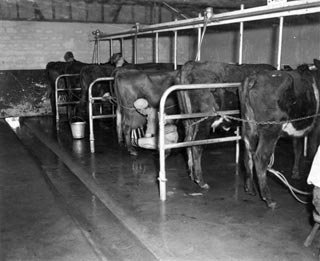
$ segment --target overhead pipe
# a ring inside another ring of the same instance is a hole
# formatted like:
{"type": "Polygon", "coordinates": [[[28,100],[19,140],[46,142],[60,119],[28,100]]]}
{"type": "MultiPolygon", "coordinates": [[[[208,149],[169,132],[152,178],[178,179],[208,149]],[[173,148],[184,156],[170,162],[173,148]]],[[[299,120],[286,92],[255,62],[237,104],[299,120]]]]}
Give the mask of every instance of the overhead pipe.
{"type": "MultiPolygon", "coordinates": [[[[305,0],[303,1],[293,1],[285,3],[280,6],[263,6],[251,8],[218,14],[215,14],[207,25],[208,26],[215,26],[243,22],[261,20],[283,17],[316,13],[320,12],[320,0],[305,0]]],[[[144,26],[144,27],[139,29],[139,35],[176,30],[182,30],[196,28],[204,26],[204,18],[193,18],[190,19],[144,26]]],[[[136,30],[129,30],[123,32],[112,34],[101,34],[99,39],[104,40],[113,38],[128,37],[136,35],[136,30]]]]}

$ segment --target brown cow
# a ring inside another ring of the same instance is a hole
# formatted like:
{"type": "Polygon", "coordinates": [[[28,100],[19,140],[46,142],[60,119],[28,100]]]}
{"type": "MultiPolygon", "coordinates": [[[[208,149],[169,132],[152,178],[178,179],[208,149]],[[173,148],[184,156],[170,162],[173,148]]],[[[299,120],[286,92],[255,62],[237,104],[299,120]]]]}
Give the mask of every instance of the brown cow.
{"type": "MultiPolygon", "coordinates": [[[[180,84],[211,83],[242,82],[247,76],[254,72],[269,70],[275,70],[273,66],[266,64],[244,64],[240,65],[216,62],[195,62],[187,62],[181,69],[179,80],[180,84]]],[[[182,91],[181,94],[184,92],[189,97],[192,108],[190,112],[185,105],[185,99],[181,98],[183,96],[178,94],[180,108],[182,112],[186,113],[205,112],[211,112],[216,110],[235,109],[239,108],[238,103],[228,104],[225,99],[226,92],[221,89],[218,91],[211,91],[207,89],[203,90],[182,91]]],[[[196,182],[202,188],[209,189],[209,185],[204,181],[202,173],[201,162],[203,147],[200,146],[187,147],[189,173],[192,180],[196,182]]],[[[205,139],[209,136],[211,126],[214,120],[214,116],[207,119],[201,120],[190,120],[184,121],[185,129],[186,141],[205,139]]]]}
{"type": "MultiPolygon", "coordinates": [[[[158,108],[161,96],[166,89],[174,84],[177,75],[177,71],[171,71],[163,72],[159,71],[153,72],[146,72],[134,69],[126,69],[125,67],[117,70],[115,74],[115,91],[117,98],[117,106],[118,132],[118,139],[119,143],[122,143],[124,133],[125,143],[128,150],[131,155],[137,155],[137,151],[131,143],[131,131],[138,128],[144,127],[146,123],[146,118],[143,114],[138,113],[134,106],[134,102],[139,98],[143,98],[147,100],[149,105],[154,108],[158,108]]],[[[177,107],[175,101],[168,99],[167,106],[172,109],[176,109],[177,107]]]]}

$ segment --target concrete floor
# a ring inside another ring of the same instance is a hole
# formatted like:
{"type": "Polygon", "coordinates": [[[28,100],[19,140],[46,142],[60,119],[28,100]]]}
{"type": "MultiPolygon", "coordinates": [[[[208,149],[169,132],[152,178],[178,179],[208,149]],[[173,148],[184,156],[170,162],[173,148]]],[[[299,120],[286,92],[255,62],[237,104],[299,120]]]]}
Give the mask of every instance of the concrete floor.
{"type": "MultiPolygon", "coordinates": [[[[202,191],[189,180],[182,151],[177,150],[167,160],[167,201],[163,203],[159,201],[157,178],[158,155],[153,151],[142,150],[137,158],[130,157],[124,148],[118,146],[114,127],[111,122],[103,125],[96,124],[96,153],[91,155],[88,138],[77,140],[73,140],[69,126],[66,122],[60,122],[60,131],[56,133],[53,119],[49,117],[23,118],[11,123],[12,130],[4,120],[0,121],[0,189],[1,233],[0,256],[1,260],[262,260],[318,260],[318,237],[308,249],[302,245],[313,225],[311,216],[312,206],[299,203],[291,196],[285,187],[273,177],[269,175],[269,181],[272,193],[278,204],[278,208],[273,211],[267,208],[258,196],[252,197],[244,193],[242,175],[235,177],[234,146],[230,143],[208,146],[203,159],[203,167],[206,179],[211,187],[210,191],[202,191]]],[[[282,172],[289,178],[292,164],[292,150],[290,141],[282,140],[277,148],[274,168],[282,172]]],[[[307,161],[300,167],[304,176],[301,181],[288,181],[302,190],[311,190],[305,183],[311,161],[307,161]]]]}

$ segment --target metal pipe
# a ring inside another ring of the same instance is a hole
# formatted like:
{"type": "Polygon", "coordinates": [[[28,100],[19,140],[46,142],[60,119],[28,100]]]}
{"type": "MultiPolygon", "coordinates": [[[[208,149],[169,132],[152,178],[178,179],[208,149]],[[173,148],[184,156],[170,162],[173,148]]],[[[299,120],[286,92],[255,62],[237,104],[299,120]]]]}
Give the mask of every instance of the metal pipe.
{"type": "MultiPolygon", "coordinates": [[[[239,64],[242,64],[243,60],[243,41],[244,27],[244,23],[242,22],[240,22],[240,26],[239,41],[239,61],[238,59],[239,64]]],[[[240,10],[244,10],[244,5],[242,4],[241,3],[240,10]]]]}
{"type": "Polygon", "coordinates": [[[121,38],[120,41],[120,49],[123,57],[124,55],[124,38],[121,38]]]}
{"type": "Polygon", "coordinates": [[[282,46],[283,30],[283,24],[284,18],[282,17],[280,17],[279,29],[278,46],[277,64],[277,69],[280,70],[281,68],[281,62],[282,46]]]}
{"type": "MultiPolygon", "coordinates": [[[[306,0],[302,1],[294,1],[288,2],[280,6],[266,6],[250,8],[219,14],[215,14],[213,19],[206,26],[213,26],[243,22],[276,18],[283,16],[283,17],[316,13],[320,12],[320,1],[316,0],[306,0]]],[[[204,26],[204,18],[194,18],[192,19],[183,20],[146,26],[142,27],[138,34],[140,35],[166,31],[181,30],[196,28],[204,26]]],[[[130,30],[119,33],[113,34],[101,34],[100,39],[107,39],[133,36],[136,34],[135,30],[130,30]]]]}
{"type": "Polygon", "coordinates": [[[113,39],[110,39],[110,58],[111,58],[114,52],[113,51],[113,39]]]}
{"type": "MultiPolygon", "coordinates": [[[[201,37],[202,31],[201,27],[198,28],[197,41],[197,52],[196,61],[200,61],[201,57],[201,37]]],[[[202,17],[200,13],[199,16],[200,19],[202,17]]]]}
{"type": "MultiPolygon", "coordinates": [[[[167,117],[164,110],[165,108],[165,103],[170,93],[174,91],[181,90],[207,89],[214,88],[235,87],[239,87],[242,83],[216,83],[214,84],[201,84],[179,85],[175,85],[168,88],[163,94],[160,100],[159,115],[159,165],[160,167],[159,172],[159,176],[158,178],[159,182],[160,200],[165,202],[166,198],[166,184],[167,178],[166,180],[165,165],[165,150],[169,148],[176,148],[180,147],[197,145],[208,144],[209,141],[213,143],[217,140],[200,140],[196,141],[186,142],[175,144],[171,144],[165,145],[165,125],[167,117]]],[[[222,142],[241,139],[238,133],[237,136],[224,138],[219,139],[222,142]]],[[[211,112],[206,115],[211,116],[211,112]]]]}
{"type": "MultiPolygon", "coordinates": [[[[59,80],[65,77],[73,77],[81,75],[79,74],[62,74],[57,77],[55,81],[55,99],[56,117],[56,125],[57,131],[59,128],[59,104],[61,103],[58,103],[58,92],[61,91],[68,91],[72,89],[64,88],[66,89],[60,89],[58,88],[58,84],[59,80]]],[[[64,102],[63,105],[70,104],[65,102],[64,102]]],[[[78,90],[78,88],[74,89],[73,90],[78,90]]]]}
{"type": "Polygon", "coordinates": [[[174,70],[178,69],[177,68],[177,31],[174,31],[174,70]]]}
{"type": "Polygon", "coordinates": [[[137,43],[138,39],[139,27],[139,23],[136,23],[135,29],[136,31],[134,39],[134,64],[138,63],[137,62],[137,43]]]}
{"type": "Polygon", "coordinates": [[[159,61],[159,33],[154,34],[156,35],[155,40],[155,62],[158,63],[159,61]]]}
{"type": "Polygon", "coordinates": [[[91,153],[94,153],[95,151],[94,140],[95,140],[94,136],[93,123],[93,119],[98,117],[93,116],[93,110],[92,106],[95,100],[98,100],[92,96],[92,89],[94,85],[98,82],[105,81],[109,81],[114,80],[114,77],[101,77],[103,78],[98,78],[92,82],[89,86],[88,91],[88,100],[89,104],[88,108],[89,112],[89,130],[90,134],[89,138],[90,142],[90,149],[91,153]]]}

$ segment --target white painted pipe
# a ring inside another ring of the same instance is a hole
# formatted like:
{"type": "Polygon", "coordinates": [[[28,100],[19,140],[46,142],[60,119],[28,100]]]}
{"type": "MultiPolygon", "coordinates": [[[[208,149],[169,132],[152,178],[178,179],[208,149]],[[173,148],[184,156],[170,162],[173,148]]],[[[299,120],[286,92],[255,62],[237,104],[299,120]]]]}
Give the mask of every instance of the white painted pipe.
{"type": "MultiPolygon", "coordinates": [[[[165,125],[167,117],[165,113],[165,103],[169,94],[173,92],[173,91],[190,89],[189,90],[201,89],[220,88],[231,87],[238,88],[242,83],[216,83],[214,84],[201,84],[179,85],[175,85],[168,88],[163,94],[160,100],[159,115],[159,167],[160,165],[158,181],[159,180],[160,201],[166,201],[166,181],[167,183],[165,168],[165,150],[171,148],[175,148],[196,145],[200,145],[219,142],[234,141],[242,138],[237,134],[237,136],[206,140],[201,140],[186,142],[171,144],[165,144],[165,125]]],[[[212,113],[207,113],[207,116],[211,116],[212,113]]]]}
{"type": "Polygon", "coordinates": [[[113,41],[114,40],[110,39],[110,58],[111,58],[114,52],[113,51],[113,41]]]}
{"type": "Polygon", "coordinates": [[[159,61],[159,33],[156,33],[155,36],[155,62],[158,63],[159,61]]]}
{"type": "MultiPolygon", "coordinates": [[[[196,61],[200,61],[201,57],[201,39],[202,31],[201,27],[198,28],[197,41],[197,52],[196,61]]],[[[199,16],[200,19],[202,17],[200,13],[199,16]]]]}
{"type": "Polygon", "coordinates": [[[88,99],[89,123],[89,130],[90,134],[89,138],[90,142],[90,149],[91,153],[94,153],[95,151],[94,140],[95,140],[94,136],[93,121],[95,119],[108,118],[115,117],[115,115],[104,115],[94,116],[93,113],[93,107],[92,109],[93,103],[97,100],[102,100],[102,98],[100,97],[93,97],[92,94],[92,89],[94,85],[98,82],[105,81],[111,81],[115,79],[112,77],[101,77],[103,78],[98,78],[92,82],[89,86],[88,93],[88,99]]]}
{"type": "Polygon", "coordinates": [[[277,64],[277,69],[280,70],[281,68],[281,63],[282,47],[283,31],[283,24],[284,18],[282,17],[280,17],[279,30],[278,43],[278,47],[277,64]]]}
{"type": "Polygon", "coordinates": [[[177,31],[174,31],[174,70],[178,69],[177,68],[177,31]]]}
{"type": "MultiPolygon", "coordinates": [[[[241,64],[243,63],[243,42],[244,26],[244,22],[240,22],[240,26],[239,41],[239,58],[238,63],[241,64]]],[[[240,9],[243,10],[244,10],[244,6],[242,3],[240,9]]]]}
{"type": "MultiPolygon", "coordinates": [[[[57,131],[59,128],[59,119],[60,121],[59,112],[59,105],[74,104],[76,103],[74,102],[69,102],[59,103],[58,100],[58,92],[66,91],[70,91],[70,89],[66,88],[69,86],[65,86],[67,87],[63,89],[59,89],[58,86],[59,81],[63,78],[71,77],[75,77],[81,75],[79,74],[62,74],[57,77],[55,81],[55,99],[56,117],[56,125],[57,131]]],[[[75,88],[71,90],[77,91],[75,90],[82,90],[79,88],[75,88]]]]}

